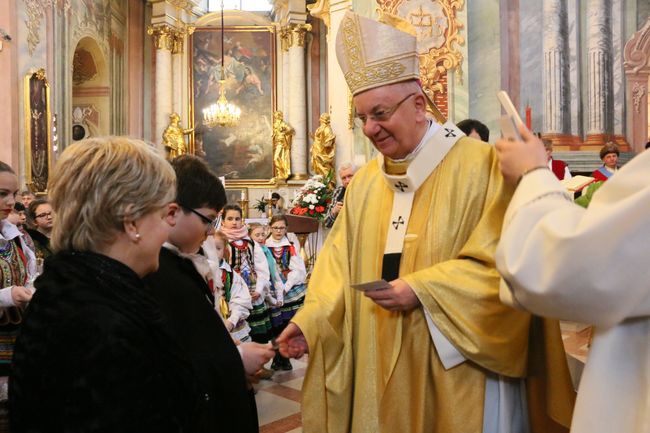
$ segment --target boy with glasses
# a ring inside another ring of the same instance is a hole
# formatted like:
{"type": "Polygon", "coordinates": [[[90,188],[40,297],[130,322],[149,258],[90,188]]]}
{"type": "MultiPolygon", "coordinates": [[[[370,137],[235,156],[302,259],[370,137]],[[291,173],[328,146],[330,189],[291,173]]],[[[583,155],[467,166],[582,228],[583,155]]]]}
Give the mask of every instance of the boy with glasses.
{"type": "Polygon", "coordinates": [[[161,250],[159,270],[146,278],[152,294],[158,301],[167,318],[167,325],[191,360],[200,385],[200,392],[204,397],[197,409],[195,431],[234,432],[253,433],[259,431],[254,397],[247,384],[268,360],[274,356],[274,351],[268,346],[253,343],[246,343],[236,346],[219,315],[214,312],[214,273],[203,255],[198,254],[206,237],[214,233],[214,223],[226,200],[225,191],[218,177],[212,173],[203,161],[193,156],[184,155],[171,161],[177,176],[177,198],[169,207],[174,222],[167,241],[161,250]]]}

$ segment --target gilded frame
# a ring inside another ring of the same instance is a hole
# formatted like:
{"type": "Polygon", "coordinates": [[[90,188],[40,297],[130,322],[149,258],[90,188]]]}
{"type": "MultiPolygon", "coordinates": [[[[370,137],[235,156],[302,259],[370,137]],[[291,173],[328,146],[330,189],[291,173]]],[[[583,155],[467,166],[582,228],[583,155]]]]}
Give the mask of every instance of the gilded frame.
{"type": "Polygon", "coordinates": [[[25,124],[25,182],[28,188],[37,195],[46,195],[50,171],[52,164],[52,118],[50,110],[50,87],[43,68],[27,74],[24,79],[24,102],[25,124]]]}
{"type": "MultiPolygon", "coordinates": [[[[260,80],[261,84],[259,88],[270,92],[261,110],[253,112],[252,120],[247,114],[244,107],[237,98],[239,94],[234,95],[232,91],[227,91],[226,96],[229,102],[234,102],[242,108],[242,117],[237,127],[220,129],[228,132],[226,140],[219,138],[218,127],[211,131],[202,126],[200,115],[202,108],[197,106],[203,100],[197,96],[197,82],[195,74],[195,64],[199,62],[194,52],[203,49],[199,45],[206,34],[213,33],[212,38],[220,37],[221,27],[197,27],[189,40],[189,94],[190,98],[189,117],[190,127],[195,129],[190,136],[189,151],[204,157],[212,169],[220,176],[225,176],[228,185],[234,187],[250,187],[268,185],[274,175],[272,134],[273,114],[277,105],[277,82],[276,59],[277,55],[276,26],[224,26],[225,42],[224,49],[228,60],[229,50],[240,47],[238,36],[258,40],[266,37],[268,52],[266,56],[260,56],[260,62],[265,62],[268,69],[260,80]],[[248,152],[247,155],[251,155],[253,146],[258,146],[263,159],[260,161],[261,169],[254,172],[256,176],[238,177],[228,176],[232,171],[224,170],[226,163],[220,164],[208,146],[216,146],[215,140],[226,141],[228,137],[241,140],[241,144],[235,144],[234,154],[241,159],[241,152],[248,152]],[[258,128],[259,134],[253,136],[256,142],[241,138],[252,134],[251,128],[258,128]],[[269,115],[267,121],[263,120],[265,115],[269,115]],[[261,171],[264,175],[258,176],[261,171]],[[260,34],[266,32],[266,36],[260,34]]],[[[220,51],[213,54],[214,62],[208,66],[220,71],[220,51]]],[[[214,47],[220,50],[220,41],[214,47]]],[[[228,73],[229,67],[228,61],[225,68],[228,73]]],[[[209,102],[216,102],[216,96],[209,102]]],[[[244,79],[240,85],[244,87],[244,79]]],[[[208,46],[204,38],[203,43],[208,46]]],[[[251,90],[248,86],[244,90],[251,90]]]]}
{"type": "MultiPolygon", "coordinates": [[[[465,38],[459,34],[464,25],[458,18],[457,11],[464,7],[465,0],[431,0],[431,3],[435,3],[441,7],[443,14],[446,19],[446,28],[442,33],[445,41],[438,47],[429,47],[428,51],[420,54],[420,74],[423,88],[433,102],[435,94],[448,94],[447,85],[440,83],[440,79],[452,70],[456,70],[458,83],[462,83],[462,70],[463,56],[456,45],[465,45],[465,38]]],[[[377,0],[379,9],[387,13],[400,16],[399,10],[402,5],[406,4],[406,0],[377,0]]],[[[422,13],[422,6],[418,12],[422,13]]],[[[409,18],[401,17],[407,20],[409,18]]]]}

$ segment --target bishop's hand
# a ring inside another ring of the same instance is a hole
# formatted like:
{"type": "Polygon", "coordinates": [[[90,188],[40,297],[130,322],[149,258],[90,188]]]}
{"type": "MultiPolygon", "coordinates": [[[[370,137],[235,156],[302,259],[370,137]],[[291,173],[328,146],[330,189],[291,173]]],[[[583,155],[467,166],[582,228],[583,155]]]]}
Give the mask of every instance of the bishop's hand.
{"type": "Polygon", "coordinates": [[[391,287],[385,289],[369,291],[364,292],[366,297],[370,298],[374,302],[383,308],[392,311],[402,311],[406,312],[412,310],[421,305],[421,304],[414,291],[404,280],[396,279],[389,283],[391,287]]]}
{"type": "Polygon", "coordinates": [[[302,357],[304,354],[309,353],[309,350],[306,339],[300,328],[295,323],[290,322],[282,333],[275,341],[279,345],[278,350],[282,356],[296,359],[302,357]]]}

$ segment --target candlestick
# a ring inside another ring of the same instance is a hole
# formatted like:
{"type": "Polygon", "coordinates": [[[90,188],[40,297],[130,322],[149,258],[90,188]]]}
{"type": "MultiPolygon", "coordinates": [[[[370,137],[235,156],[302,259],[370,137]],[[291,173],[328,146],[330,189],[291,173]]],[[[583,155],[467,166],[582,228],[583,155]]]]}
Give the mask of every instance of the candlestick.
{"type": "Polygon", "coordinates": [[[273,208],[272,197],[271,199],[270,196],[265,201],[267,205],[266,209],[267,213],[267,216],[269,220],[271,219],[273,215],[273,211],[272,206],[273,208]]]}
{"type": "Polygon", "coordinates": [[[248,200],[244,198],[243,193],[242,191],[242,199],[237,202],[242,210],[242,219],[244,220],[248,218],[248,200]]]}
{"type": "Polygon", "coordinates": [[[246,200],[245,191],[243,190],[241,190],[241,194],[240,199],[242,201],[246,200]]]}

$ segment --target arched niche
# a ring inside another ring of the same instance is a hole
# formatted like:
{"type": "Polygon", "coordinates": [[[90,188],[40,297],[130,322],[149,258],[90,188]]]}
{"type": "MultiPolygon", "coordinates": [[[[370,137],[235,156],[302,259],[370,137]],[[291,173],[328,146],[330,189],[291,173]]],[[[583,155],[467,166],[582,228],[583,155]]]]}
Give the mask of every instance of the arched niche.
{"type": "Polygon", "coordinates": [[[626,44],[624,51],[624,66],[626,77],[626,98],[629,141],[632,145],[635,152],[641,152],[650,136],[649,123],[648,96],[650,76],[650,16],[642,28],[634,34],[626,44]]]}
{"type": "Polygon", "coordinates": [[[111,114],[110,93],[111,95],[109,69],[107,61],[96,40],[91,37],[84,37],[78,43],[73,54],[72,77],[72,130],[73,140],[95,136],[109,135],[110,131],[110,118],[111,114]]]}

